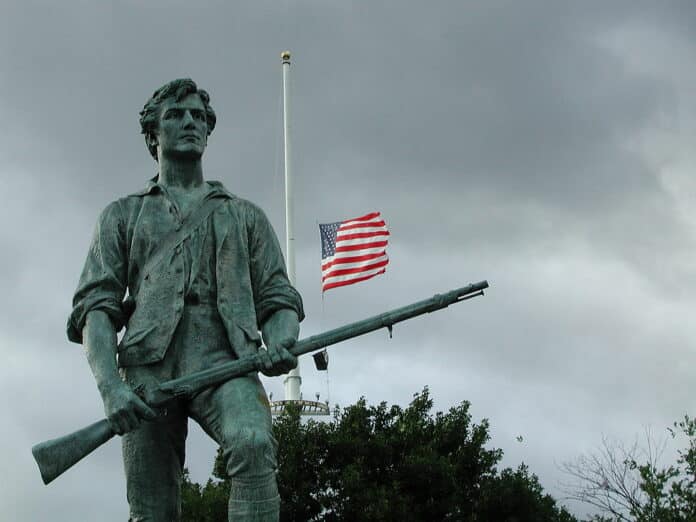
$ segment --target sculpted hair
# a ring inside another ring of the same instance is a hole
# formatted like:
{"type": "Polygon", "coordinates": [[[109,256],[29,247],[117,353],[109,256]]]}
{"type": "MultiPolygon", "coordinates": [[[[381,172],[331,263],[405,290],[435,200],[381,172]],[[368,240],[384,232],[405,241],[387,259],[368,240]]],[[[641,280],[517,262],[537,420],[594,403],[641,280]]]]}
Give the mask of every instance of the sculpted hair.
{"type": "Polygon", "coordinates": [[[157,151],[156,146],[150,145],[158,126],[160,107],[163,101],[172,96],[177,102],[191,94],[197,94],[203,103],[205,109],[207,124],[207,135],[210,136],[216,124],[216,115],[209,103],[210,99],[209,95],[205,90],[199,89],[193,80],[187,78],[185,79],[177,79],[169,82],[155,91],[152,96],[145,104],[140,114],[141,133],[145,135],[146,145],[153,158],[157,161],[157,151]]]}

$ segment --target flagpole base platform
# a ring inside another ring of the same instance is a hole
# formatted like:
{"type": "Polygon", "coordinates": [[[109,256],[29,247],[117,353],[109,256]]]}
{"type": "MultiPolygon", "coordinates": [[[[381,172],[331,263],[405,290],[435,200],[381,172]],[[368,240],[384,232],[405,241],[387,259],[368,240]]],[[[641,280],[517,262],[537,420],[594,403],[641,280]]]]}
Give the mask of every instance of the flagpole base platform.
{"type": "Polygon", "coordinates": [[[328,404],[324,402],[304,400],[281,400],[277,401],[271,401],[270,406],[272,415],[279,415],[283,413],[288,405],[292,405],[300,409],[300,415],[314,416],[329,415],[330,413],[328,404]]]}

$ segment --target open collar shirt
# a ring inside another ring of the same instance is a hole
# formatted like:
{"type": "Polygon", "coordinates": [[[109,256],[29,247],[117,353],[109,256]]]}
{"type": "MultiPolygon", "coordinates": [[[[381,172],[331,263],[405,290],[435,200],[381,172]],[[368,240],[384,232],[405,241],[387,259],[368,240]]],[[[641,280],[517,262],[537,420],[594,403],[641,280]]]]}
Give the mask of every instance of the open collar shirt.
{"type": "Polygon", "coordinates": [[[214,273],[210,284],[216,286],[206,294],[215,296],[216,304],[231,345],[239,357],[255,352],[260,344],[259,328],[275,311],[286,308],[295,310],[301,320],[304,316],[301,297],[289,282],[278,240],[266,216],[259,207],[230,193],[218,182],[206,182],[209,189],[204,199],[221,197],[226,200],[192,232],[185,241],[166,255],[157,269],[143,278],[141,272],[160,242],[182,226],[183,220],[176,204],[164,187],[152,179],[144,190],[112,202],[100,215],[73,301],[73,309],[68,320],[67,334],[71,341],[81,343],[83,329],[89,311],[101,310],[108,314],[117,329],[128,326],[118,348],[119,366],[133,366],[161,361],[165,354],[181,316],[199,258],[196,251],[206,242],[212,240],[215,260],[202,260],[209,265],[214,263],[214,273]],[[127,293],[135,304],[132,314],[124,311],[123,300],[127,293]]]}

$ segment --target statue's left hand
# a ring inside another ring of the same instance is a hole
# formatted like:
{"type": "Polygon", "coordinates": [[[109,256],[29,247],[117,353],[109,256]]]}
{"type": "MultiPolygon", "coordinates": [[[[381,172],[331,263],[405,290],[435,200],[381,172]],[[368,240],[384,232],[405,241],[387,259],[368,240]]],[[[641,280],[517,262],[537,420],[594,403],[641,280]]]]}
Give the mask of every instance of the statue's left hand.
{"type": "Polygon", "coordinates": [[[287,373],[298,365],[297,357],[292,354],[288,351],[296,342],[292,339],[288,339],[279,343],[275,346],[269,346],[266,350],[262,350],[262,359],[264,366],[262,373],[267,376],[277,376],[287,373]]]}
{"type": "Polygon", "coordinates": [[[288,372],[297,366],[297,357],[288,351],[296,342],[299,334],[299,322],[296,313],[292,310],[283,309],[275,312],[266,322],[262,328],[263,337],[266,344],[266,350],[261,350],[260,354],[264,365],[261,370],[264,375],[271,376],[277,376],[288,372]]]}

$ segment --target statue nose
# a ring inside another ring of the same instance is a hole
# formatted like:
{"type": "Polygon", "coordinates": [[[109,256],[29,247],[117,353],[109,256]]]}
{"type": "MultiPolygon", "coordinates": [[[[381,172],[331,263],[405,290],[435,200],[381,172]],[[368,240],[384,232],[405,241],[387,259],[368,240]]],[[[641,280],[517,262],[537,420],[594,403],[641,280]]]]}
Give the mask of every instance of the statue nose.
{"type": "Polygon", "coordinates": [[[186,127],[194,126],[193,125],[195,121],[190,112],[191,111],[186,111],[184,114],[182,121],[182,126],[186,127]]]}

